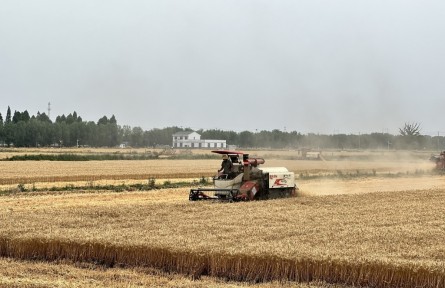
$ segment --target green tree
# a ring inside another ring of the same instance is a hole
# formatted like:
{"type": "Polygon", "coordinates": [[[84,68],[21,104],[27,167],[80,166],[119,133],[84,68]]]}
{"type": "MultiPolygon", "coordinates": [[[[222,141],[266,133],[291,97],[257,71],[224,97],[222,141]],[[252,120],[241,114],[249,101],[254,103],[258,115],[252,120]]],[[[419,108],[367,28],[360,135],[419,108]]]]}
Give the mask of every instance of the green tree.
{"type": "Polygon", "coordinates": [[[36,118],[31,118],[29,122],[27,124],[26,146],[38,147],[42,144],[41,141],[41,132],[39,128],[38,123],[35,119],[36,118]]]}
{"type": "Polygon", "coordinates": [[[30,120],[30,116],[28,111],[26,109],[23,113],[22,111],[22,116],[21,114],[22,121],[28,122],[30,120]]]}
{"type": "Polygon", "coordinates": [[[15,147],[22,147],[26,146],[26,136],[27,130],[26,123],[23,121],[19,121],[18,123],[13,125],[14,126],[13,131],[13,142],[15,147]]]}
{"type": "Polygon", "coordinates": [[[419,123],[405,123],[403,127],[399,128],[400,136],[401,137],[397,138],[396,147],[403,149],[418,149],[423,148],[425,141],[424,137],[420,134],[421,129],[419,123]]]}
{"type": "Polygon", "coordinates": [[[117,124],[118,123],[111,123],[108,125],[109,127],[110,141],[109,146],[112,147],[119,145],[121,140],[119,137],[119,128],[117,124]]]}
{"type": "Polygon", "coordinates": [[[11,110],[9,106],[8,106],[6,115],[5,122],[6,124],[11,123],[11,110]]]}
{"type": "Polygon", "coordinates": [[[40,121],[48,123],[52,123],[52,122],[48,116],[44,113],[37,112],[37,114],[36,118],[39,122],[40,121]]]}
{"type": "Polygon", "coordinates": [[[98,142],[97,137],[98,137],[97,132],[97,125],[92,121],[88,121],[85,128],[86,132],[85,131],[86,136],[84,140],[84,144],[91,146],[98,146],[98,142]]]}
{"type": "Polygon", "coordinates": [[[120,133],[122,141],[125,142],[130,143],[131,141],[131,136],[132,130],[130,126],[126,125],[125,125],[119,130],[121,130],[120,133]]]}
{"type": "Polygon", "coordinates": [[[109,120],[109,123],[112,124],[117,124],[117,121],[114,115],[113,114],[109,120]]]}
{"type": "Polygon", "coordinates": [[[70,125],[76,121],[76,120],[72,114],[70,112],[66,118],[66,122],[69,126],[70,125]]]}
{"type": "Polygon", "coordinates": [[[66,117],[63,113],[61,116],[57,116],[55,122],[58,123],[66,122],[66,117]]]}
{"type": "Polygon", "coordinates": [[[52,125],[55,129],[56,135],[55,133],[56,139],[55,143],[56,143],[62,146],[72,146],[71,140],[70,133],[69,125],[65,122],[61,122],[59,123],[55,123],[52,125]]]}
{"type": "Polygon", "coordinates": [[[405,127],[399,128],[400,135],[405,136],[419,136],[421,131],[420,124],[418,123],[405,123],[404,126],[405,127]]]}
{"type": "Polygon", "coordinates": [[[134,127],[131,132],[131,140],[130,145],[135,147],[139,147],[143,146],[143,129],[140,127],[134,127]]]}
{"type": "Polygon", "coordinates": [[[177,132],[186,130],[175,126],[172,127],[169,127],[161,129],[156,128],[149,131],[149,141],[148,145],[150,146],[163,145],[167,145],[171,146],[172,144],[172,135],[177,132]]]}
{"type": "Polygon", "coordinates": [[[96,144],[95,146],[103,147],[107,147],[110,146],[110,142],[109,137],[110,137],[108,127],[109,129],[109,125],[105,124],[100,124],[102,125],[97,125],[96,128],[97,133],[95,134],[99,137],[96,138],[96,144]]]}
{"type": "Polygon", "coordinates": [[[87,144],[82,142],[84,142],[86,129],[85,128],[85,124],[81,122],[77,122],[77,121],[69,125],[69,126],[71,138],[70,146],[72,146],[82,145],[87,144]]]}
{"type": "Polygon", "coordinates": [[[26,110],[23,112],[15,111],[13,117],[12,116],[12,121],[13,123],[17,123],[21,121],[28,122],[30,120],[30,116],[27,110],[26,110]]]}
{"type": "Polygon", "coordinates": [[[0,144],[3,144],[4,138],[4,129],[3,118],[0,112],[0,144]]]}
{"type": "Polygon", "coordinates": [[[9,123],[5,123],[4,128],[4,141],[7,146],[10,147],[14,140],[14,129],[13,125],[15,125],[11,122],[7,122],[9,123]]]}
{"type": "Polygon", "coordinates": [[[73,117],[76,123],[77,122],[82,122],[82,118],[79,116],[78,116],[76,111],[73,112],[73,117]]]}
{"type": "Polygon", "coordinates": [[[15,123],[19,123],[17,122],[21,121],[21,113],[19,111],[15,111],[12,118],[12,122],[15,123]]]}
{"type": "Polygon", "coordinates": [[[243,147],[252,147],[254,146],[253,139],[254,141],[253,133],[249,131],[242,131],[239,136],[239,145],[243,147]]]}
{"type": "Polygon", "coordinates": [[[98,120],[97,124],[100,125],[105,125],[109,123],[109,121],[107,117],[108,116],[104,116],[98,120]]]}

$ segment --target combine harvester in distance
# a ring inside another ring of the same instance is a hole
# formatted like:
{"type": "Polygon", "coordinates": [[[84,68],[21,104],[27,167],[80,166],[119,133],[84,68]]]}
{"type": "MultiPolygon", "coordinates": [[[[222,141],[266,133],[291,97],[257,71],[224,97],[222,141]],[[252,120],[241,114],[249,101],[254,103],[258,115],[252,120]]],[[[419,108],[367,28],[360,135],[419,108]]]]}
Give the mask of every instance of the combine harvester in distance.
{"type": "Polygon", "coordinates": [[[259,168],[259,165],[264,164],[265,160],[261,158],[249,158],[249,155],[242,152],[222,150],[214,150],[213,153],[221,154],[225,158],[232,163],[230,170],[227,174],[218,173],[220,174],[213,178],[214,188],[205,188],[191,189],[189,196],[189,201],[208,200],[214,200],[234,202],[239,201],[261,200],[290,197],[295,196],[298,189],[295,182],[295,177],[294,173],[283,167],[265,167],[259,168]]]}

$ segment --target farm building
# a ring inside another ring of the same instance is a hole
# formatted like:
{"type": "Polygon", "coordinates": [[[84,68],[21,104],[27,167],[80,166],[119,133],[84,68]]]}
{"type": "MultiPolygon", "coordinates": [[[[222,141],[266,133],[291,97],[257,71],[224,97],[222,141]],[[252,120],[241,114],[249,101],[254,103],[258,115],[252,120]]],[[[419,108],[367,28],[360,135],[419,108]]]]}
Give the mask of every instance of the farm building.
{"type": "Polygon", "coordinates": [[[195,132],[185,131],[187,132],[178,132],[172,135],[173,139],[173,143],[172,147],[177,148],[226,148],[226,140],[213,140],[201,139],[201,135],[195,132]]]}

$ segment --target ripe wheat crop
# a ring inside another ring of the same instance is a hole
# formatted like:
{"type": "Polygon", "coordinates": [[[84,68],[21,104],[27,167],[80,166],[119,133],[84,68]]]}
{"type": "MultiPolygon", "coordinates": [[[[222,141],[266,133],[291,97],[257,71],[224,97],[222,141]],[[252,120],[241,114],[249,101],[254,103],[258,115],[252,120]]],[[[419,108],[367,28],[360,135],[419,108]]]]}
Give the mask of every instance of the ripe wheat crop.
{"type": "Polygon", "coordinates": [[[187,202],[187,188],[146,193],[118,193],[53,195],[0,197],[0,255],[26,259],[87,261],[113,266],[120,265],[136,267],[148,266],[197,276],[207,275],[243,281],[264,281],[277,280],[303,282],[316,280],[328,282],[379,287],[443,287],[445,283],[445,256],[443,252],[445,190],[441,189],[316,197],[305,197],[277,200],[230,204],[192,203],[187,202]]]}

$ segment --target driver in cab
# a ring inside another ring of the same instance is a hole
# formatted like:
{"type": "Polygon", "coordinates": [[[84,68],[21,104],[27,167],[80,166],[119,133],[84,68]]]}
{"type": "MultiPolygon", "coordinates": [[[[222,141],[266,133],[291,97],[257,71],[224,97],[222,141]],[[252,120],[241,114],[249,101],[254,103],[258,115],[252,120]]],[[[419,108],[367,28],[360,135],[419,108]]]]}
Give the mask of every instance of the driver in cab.
{"type": "Polygon", "coordinates": [[[229,176],[231,173],[232,168],[233,166],[232,162],[229,158],[227,154],[223,154],[222,157],[223,160],[221,164],[221,168],[218,171],[218,176],[221,178],[229,178],[229,176]]]}

